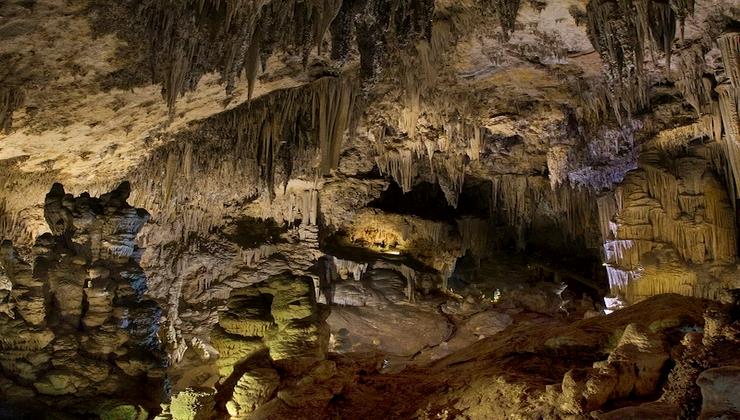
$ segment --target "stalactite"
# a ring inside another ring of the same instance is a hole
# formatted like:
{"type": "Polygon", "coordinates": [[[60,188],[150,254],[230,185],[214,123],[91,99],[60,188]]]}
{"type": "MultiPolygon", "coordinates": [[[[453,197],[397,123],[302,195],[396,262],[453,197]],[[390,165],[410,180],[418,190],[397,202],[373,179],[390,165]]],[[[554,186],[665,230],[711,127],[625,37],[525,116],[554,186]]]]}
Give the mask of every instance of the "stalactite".
{"type": "Polygon", "coordinates": [[[436,172],[437,180],[445,195],[448,204],[456,208],[459,194],[462,190],[465,176],[466,166],[466,161],[462,155],[447,156],[443,159],[437,161],[441,163],[442,169],[436,172]]]}
{"type": "Polygon", "coordinates": [[[504,37],[506,39],[508,39],[515,29],[516,20],[521,2],[520,0],[484,0],[485,6],[492,8],[496,13],[499,19],[504,37]]]}
{"type": "Polygon", "coordinates": [[[151,41],[152,71],[155,81],[162,83],[164,95],[171,110],[177,98],[186,91],[194,88],[203,74],[216,71],[220,73],[229,93],[233,91],[236,80],[244,70],[247,78],[249,97],[251,98],[260,64],[265,62],[266,57],[279,50],[302,56],[305,67],[314,48],[320,56],[325,33],[332,26],[332,58],[344,60],[348,57],[350,40],[356,40],[361,62],[361,75],[364,81],[373,80],[384,67],[389,51],[417,40],[430,38],[434,2],[430,0],[369,0],[365,2],[343,2],[339,0],[236,0],[214,1],[192,0],[147,0],[133,3],[132,7],[138,10],[151,41]]]}
{"type": "Polygon", "coordinates": [[[686,49],[681,52],[678,66],[679,76],[676,82],[683,96],[696,111],[698,115],[702,115],[711,113],[711,106],[712,102],[711,93],[712,86],[710,81],[704,77],[705,68],[704,53],[700,44],[686,49]]]}
{"type": "Polygon", "coordinates": [[[718,147],[713,150],[715,150],[713,158],[716,168],[718,168],[718,172],[723,173],[728,185],[728,192],[735,195],[735,198],[740,198],[740,144],[724,141],[717,143],[718,147]],[[715,152],[718,148],[719,152],[715,152]]]}
{"type": "Polygon", "coordinates": [[[584,240],[586,246],[593,246],[594,237],[590,233],[597,230],[599,226],[595,226],[597,209],[590,191],[581,189],[575,189],[571,187],[562,187],[549,192],[550,200],[553,204],[553,208],[557,214],[561,225],[567,238],[574,240],[580,239],[584,240]]]}
{"type": "Polygon", "coordinates": [[[727,262],[734,262],[737,250],[736,235],[737,226],[734,207],[729,203],[724,190],[718,185],[704,188],[705,199],[703,205],[705,210],[706,220],[711,226],[709,241],[709,254],[712,259],[716,261],[727,262]]]}
{"type": "Polygon", "coordinates": [[[681,39],[684,40],[685,19],[689,15],[694,13],[694,0],[670,0],[670,6],[674,9],[677,18],[680,23],[681,33],[681,39]]]}
{"type": "MultiPolygon", "coordinates": [[[[133,201],[152,210],[155,220],[167,221],[184,235],[194,232],[206,232],[213,226],[217,225],[228,210],[223,204],[262,195],[268,200],[275,197],[275,187],[296,178],[313,179],[332,170],[336,166],[344,133],[355,113],[356,79],[347,76],[340,78],[327,77],[297,88],[278,91],[213,117],[185,132],[157,151],[139,166],[133,169],[129,176],[134,186],[133,201]],[[229,159],[213,159],[212,156],[229,156],[229,159]]],[[[307,187],[295,193],[294,217],[288,214],[291,210],[287,208],[278,218],[292,223],[299,216],[306,224],[315,224],[317,216],[317,193],[314,187],[307,187]]]]}
{"type": "MultiPolygon", "coordinates": [[[[740,174],[736,171],[740,166],[732,166],[735,165],[740,165],[740,161],[734,163],[730,161],[730,156],[732,156],[732,152],[727,150],[729,145],[725,142],[716,142],[708,144],[709,152],[709,156],[712,166],[725,182],[727,191],[734,208],[736,199],[740,197],[740,188],[737,184],[736,174],[740,174]]],[[[734,152],[736,156],[740,157],[740,145],[734,152]]]]}
{"type": "Polygon", "coordinates": [[[354,281],[361,281],[363,275],[366,271],[368,267],[368,263],[359,263],[354,261],[341,259],[333,256],[333,263],[337,273],[342,280],[347,280],[350,273],[354,281]]]}
{"type": "Polygon", "coordinates": [[[257,248],[247,249],[240,249],[239,253],[242,262],[248,267],[255,267],[262,261],[268,258],[272,255],[277,252],[277,248],[273,245],[261,245],[257,248]]]}
{"type": "Polygon", "coordinates": [[[235,81],[244,70],[247,75],[250,98],[253,91],[259,64],[263,52],[294,49],[303,53],[305,57],[312,48],[319,46],[330,23],[338,13],[341,0],[313,0],[309,1],[291,0],[270,1],[266,0],[247,1],[237,0],[216,1],[182,0],[174,2],[170,0],[148,0],[136,5],[150,36],[154,79],[163,83],[163,93],[171,110],[178,96],[188,90],[193,89],[202,75],[210,71],[219,71],[229,92],[234,89],[235,81]]]}
{"type": "Polygon", "coordinates": [[[441,117],[436,122],[442,126],[443,134],[439,135],[435,142],[427,138],[410,141],[405,139],[404,147],[400,148],[397,139],[387,139],[383,129],[376,131],[369,132],[368,137],[374,140],[375,150],[375,160],[381,174],[390,176],[401,186],[404,192],[410,191],[419,173],[420,160],[427,159],[432,176],[444,191],[449,204],[453,206],[457,206],[457,198],[462,188],[468,166],[471,162],[479,159],[483,138],[483,129],[476,125],[458,122],[446,122],[441,117]]]}
{"type": "Polygon", "coordinates": [[[599,225],[603,241],[605,242],[616,235],[617,225],[613,222],[613,218],[617,213],[619,211],[616,199],[613,193],[607,193],[597,198],[597,202],[599,225]]]}
{"type": "Polygon", "coordinates": [[[638,27],[642,33],[641,37],[641,45],[637,46],[641,48],[646,40],[646,35],[649,34],[656,49],[664,53],[666,58],[666,67],[670,69],[671,57],[671,52],[676,30],[676,15],[672,6],[667,3],[650,0],[635,0],[634,4],[637,12],[638,22],[638,27]]]}
{"type": "Polygon", "coordinates": [[[719,103],[724,131],[728,142],[735,143],[740,142],[740,117],[738,113],[738,96],[734,87],[728,83],[723,83],[715,89],[719,96],[719,103]]]}
{"type": "Polygon", "coordinates": [[[730,32],[722,35],[716,40],[721,52],[724,64],[725,71],[733,86],[736,90],[740,88],[740,32],[730,32]]]}
{"type": "Polygon", "coordinates": [[[635,279],[639,278],[639,275],[631,271],[627,271],[616,268],[610,266],[606,266],[607,274],[609,282],[610,287],[613,291],[625,288],[630,284],[634,282],[635,279]]]}
{"type": "Polygon", "coordinates": [[[629,116],[647,105],[647,94],[645,84],[643,80],[643,55],[644,31],[638,27],[637,17],[631,2],[619,2],[612,0],[594,0],[589,2],[587,7],[589,39],[604,61],[606,69],[605,75],[609,89],[609,96],[617,118],[622,118],[622,107],[629,116]]]}
{"type": "Polygon", "coordinates": [[[404,149],[402,150],[394,150],[386,152],[376,157],[376,162],[381,174],[388,174],[395,180],[405,193],[411,190],[413,182],[417,175],[417,169],[414,164],[413,153],[411,150],[404,149]]]}
{"type": "Polygon", "coordinates": [[[672,48],[675,36],[677,18],[683,20],[694,6],[686,4],[672,4],[648,0],[591,0],[587,5],[588,34],[592,44],[599,53],[605,65],[605,75],[608,88],[608,99],[618,120],[634,114],[648,105],[647,85],[644,69],[644,50],[650,37],[655,49],[665,54],[666,68],[670,69],[672,48]]]}
{"type": "Polygon", "coordinates": [[[0,82],[0,133],[4,132],[9,134],[12,124],[12,117],[15,110],[22,106],[24,99],[24,95],[22,90],[15,86],[4,86],[0,82]]]}
{"type": "Polygon", "coordinates": [[[568,145],[555,144],[550,147],[547,152],[547,164],[551,189],[554,189],[568,181],[570,151],[571,147],[568,145]]]}
{"type": "Polygon", "coordinates": [[[491,206],[494,211],[500,211],[504,217],[508,226],[521,229],[528,227],[532,222],[538,209],[544,206],[548,208],[562,228],[566,236],[571,239],[582,238],[590,238],[590,232],[592,228],[596,229],[594,216],[597,210],[593,200],[589,198],[590,192],[586,190],[576,190],[566,185],[552,190],[547,179],[543,177],[520,175],[500,175],[492,178],[492,189],[491,206]]]}
{"type": "Polygon", "coordinates": [[[489,249],[489,242],[488,234],[489,226],[487,220],[473,217],[463,217],[457,220],[458,231],[460,232],[462,249],[461,247],[461,253],[463,254],[469,250],[479,258],[485,257],[489,249]]]}
{"type": "Polygon", "coordinates": [[[678,217],[679,213],[678,200],[678,184],[675,177],[660,169],[654,167],[644,166],[648,189],[647,190],[648,194],[659,202],[669,217],[674,218],[678,217]]]}
{"type": "Polygon", "coordinates": [[[318,210],[318,200],[319,194],[318,185],[308,182],[297,180],[291,180],[285,188],[276,192],[276,196],[273,199],[268,196],[261,197],[250,205],[258,208],[257,212],[260,219],[272,219],[281,224],[293,225],[300,220],[302,226],[315,226],[317,222],[318,210]]]}

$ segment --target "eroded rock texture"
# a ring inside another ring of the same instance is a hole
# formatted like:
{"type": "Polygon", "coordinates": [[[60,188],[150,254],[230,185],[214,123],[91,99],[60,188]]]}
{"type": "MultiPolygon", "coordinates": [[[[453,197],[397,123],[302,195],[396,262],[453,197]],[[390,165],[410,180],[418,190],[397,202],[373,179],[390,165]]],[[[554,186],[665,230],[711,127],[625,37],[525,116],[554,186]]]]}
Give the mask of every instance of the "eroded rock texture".
{"type": "Polygon", "coordinates": [[[97,199],[86,194],[76,197],[66,193],[61,184],[54,184],[45,201],[44,215],[52,232],[39,236],[26,263],[8,241],[3,242],[0,264],[7,294],[4,313],[0,319],[2,331],[2,395],[10,410],[36,400],[50,409],[82,405],[92,413],[107,400],[133,401],[148,408],[157,406],[162,394],[166,364],[158,332],[161,309],[156,302],[145,297],[146,277],[136,259],[138,248],[133,240],[150,217],[146,211],[129,206],[126,201],[131,191],[127,182],[97,199]]]}

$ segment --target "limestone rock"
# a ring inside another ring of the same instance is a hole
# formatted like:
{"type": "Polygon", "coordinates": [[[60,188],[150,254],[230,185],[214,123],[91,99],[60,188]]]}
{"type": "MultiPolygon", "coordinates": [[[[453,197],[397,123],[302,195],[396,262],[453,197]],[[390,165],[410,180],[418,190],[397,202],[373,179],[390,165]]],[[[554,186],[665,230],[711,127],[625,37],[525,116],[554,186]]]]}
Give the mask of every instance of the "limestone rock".
{"type": "Polygon", "coordinates": [[[604,405],[613,395],[619,378],[617,370],[606,366],[604,367],[598,367],[573,370],[567,372],[563,379],[562,386],[561,407],[563,411],[567,413],[578,414],[588,413],[597,409],[604,405]]]}
{"type": "Polygon", "coordinates": [[[620,379],[616,387],[615,395],[622,397],[627,396],[633,393],[640,396],[649,396],[655,393],[661,376],[663,367],[669,357],[664,338],[637,324],[630,324],[625,329],[615,349],[608,358],[608,364],[618,371],[620,379]]]}
{"type": "Polygon", "coordinates": [[[674,420],[680,415],[680,409],[673,404],[662,402],[651,402],[632,407],[626,407],[603,413],[596,414],[597,420],[641,420],[645,419],[658,420],[674,420]]]}
{"type": "Polygon", "coordinates": [[[135,405],[122,403],[115,401],[110,401],[102,404],[95,409],[95,414],[97,414],[101,420],[145,420],[149,417],[147,412],[143,407],[135,405]]]}
{"type": "Polygon", "coordinates": [[[609,356],[607,360],[594,363],[592,368],[574,369],[566,373],[562,382],[562,393],[560,404],[564,412],[574,414],[583,414],[599,409],[609,401],[625,398],[635,394],[644,397],[652,396],[656,393],[662,373],[663,367],[670,357],[663,336],[637,324],[628,324],[622,333],[616,346],[609,356]]]}
{"type": "Polygon", "coordinates": [[[222,377],[229,377],[234,370],[234,366],[244,361],[266,349],[265,344],[259,339],[248,339],[238,336],[231,335],[216,328],[211,336],[211,342],[213,346],[218,352],[219,355],[216,364],[222,377]]]}
{"type": "Polygon", "coordinates": [[[215,392],[212,390],[187,389],[178,393],[172,397],[169,410],[174,420],[208,420],[213,416],[215,407],[214,396],[215,392]]]}
{"type": "Polygon", "coordinates": [[[706,370],[700,374],[697,383],[701,388],[702,398],[701,419],[728,419],[740,417],[740,385],[740,367],[736,366],[724,366],[706,370]]]}
{"type": "Polygon", "coordinates": [[[57,395],[75,394],[84,383],[73,372],[53,371],[46,374],[42,380],[34,383],[34,387],[41,394],[58,396],[57,395]]]}
{"type": "Polygon", "coordinates": [[[274,369],[268,368],[255,368],[247,371],[239,378],[234,388],[232,398],[227,404],[227,409],[232,416],[242,416],[253,411],[259,406],[270,400],[280,383],[280,376],[274,369]]]}
{"type": "Polygon", "coordinates": [[[279,390],[276,396],[291,408],[308,407],[306,408],[321,407],[327,404],[329,400],[334,396],[331,390],[321,386],[317,386],[312,384],[299,385],[279,390]]]}

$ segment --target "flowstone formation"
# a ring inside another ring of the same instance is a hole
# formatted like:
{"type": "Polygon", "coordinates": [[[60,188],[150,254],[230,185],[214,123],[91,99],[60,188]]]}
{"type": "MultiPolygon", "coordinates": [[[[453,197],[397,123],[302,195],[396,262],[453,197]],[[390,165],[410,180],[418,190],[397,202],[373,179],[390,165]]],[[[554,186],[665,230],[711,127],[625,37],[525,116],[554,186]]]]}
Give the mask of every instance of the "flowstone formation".
{"type": "Polygon", "coordinates": [[[628,174],[613,196],[606,196],[600,202],[606,212],[611,207],[617,211],[613,218],[602,221],[609,237],[605,245],[608,276],[612,291],[632,303],[660,293],[672,293],[718,299],[729,290],[738,288],[738,274],[734,264],[737,248],[735,218],[735,209],[727,196],[726,190],[711,170],[710,151],[704,147],[692,147],[687,153],[675,158],[670,169],[665,167],[665,152],[647,152],[642,155],[639,169],[628,174]]]}
{"type": "Polygon", "coordinates": [[[158,335],[161,310],[157,303],[146,297],[146,276],[137,261],[135,238],[149,218],[148,212],[127,205],[130,188],[127,182],[97,199],[85,193],[77,197],[67,194],[61,184],[54,184],[45,201],[44,214],[51,232],[38,237],[26,263],[7,240],[1,246],[0,270],[5,293],[0,324],[2,335],[0,359],[3,407],[2,412],[22,417],[31,413],[57,410],[84,413],[88,415],[117,412],[144,413],[157,405],[164,391],[166,360],[158,335]]]}

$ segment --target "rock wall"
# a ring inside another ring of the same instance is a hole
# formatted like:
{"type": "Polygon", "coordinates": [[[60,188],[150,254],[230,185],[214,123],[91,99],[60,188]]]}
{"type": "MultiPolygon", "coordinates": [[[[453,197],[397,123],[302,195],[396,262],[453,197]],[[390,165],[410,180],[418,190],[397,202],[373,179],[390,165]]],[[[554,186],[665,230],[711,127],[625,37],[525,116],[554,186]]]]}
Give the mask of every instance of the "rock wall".
{"type": "Polygon", "coordinates": [[[33,400],[47,405],[47,410],[71,408],[89,413],[116,408],[116,404],[107,401],[121,401],[151,409],[164,397],[166,359],[158,335],[161,310],[157,303],[145,297],[147,280],[137,260],[135,237],[150,217],[146,211],[129,206],[126,201],[130,191],[126,183],[96,199],[86,194],[76,197],[66,193],[60,184],[55,184],[46,196],[44,214],[51,231],[36,240],[28,264],[6,240],[0,249],[0,271],[6,296],[3,300],[4,311],[0,318],[1,341],[0,376],[2,399],[10,404],[33,400]]]}
{"type": "Polygon", "coordinates": [[[600,204],[605,216],[601,221],[603,231],[608,235],[604,247],[606,266],[612,292],[629,304],[660,293],[672,293],[715,299],[723,297],[728,289],[737,288],[735,208],[711,163],[708,147],[697,146],[675,157],[656,151],[643,153],[638,170],[629,173],[613,195],[602,198],[600,204]]]}

